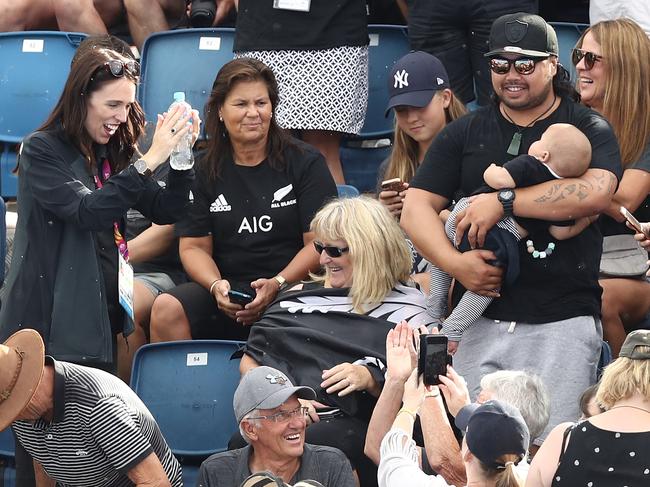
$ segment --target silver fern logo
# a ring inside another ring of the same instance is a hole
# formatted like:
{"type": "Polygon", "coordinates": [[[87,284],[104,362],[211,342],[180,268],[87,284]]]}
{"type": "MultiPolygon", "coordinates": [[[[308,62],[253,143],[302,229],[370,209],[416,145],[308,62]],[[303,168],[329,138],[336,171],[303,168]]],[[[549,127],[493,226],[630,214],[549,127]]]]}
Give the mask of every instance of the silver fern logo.
{"type": "Polygon", "coordinates": [[[397,324],[403,320],[407,321],[412,328],[416,328],[422,325],[426,326],[431,325],[433,321],[426,311],[424,295],[417,289],[403,285],[399,285],[391,291],[381,304],[369,309],[364,313],[359,313],[353,309],[352,299],[347,296],[306,296],[280,301],[280,306],[286,309],[291,313],[313,313],[344,312],[356,314],[364,314],[371,317],[388,321],[397,324]]]}

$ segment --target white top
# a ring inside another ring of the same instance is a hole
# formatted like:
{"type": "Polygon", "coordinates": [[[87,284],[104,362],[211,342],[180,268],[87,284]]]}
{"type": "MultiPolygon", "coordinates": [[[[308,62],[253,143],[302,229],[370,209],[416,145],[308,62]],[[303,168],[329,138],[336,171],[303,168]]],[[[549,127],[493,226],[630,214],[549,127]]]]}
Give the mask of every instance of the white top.
{"type": "MultiPolygon", "coordinates": [[[[414,440],[400,428],[390,430],[383,438],[380,449],[380,461],[378,469],[378,477],[379,487],[455,487],[447,483],[443,477],[439,475],[433,476],[427,475],[420,469],[418,452],[414,440]]],[[[530,467],[525,458],[515,466],[515,471],[524,483],[530,467]]]]}
{"type": "Polygon", "coordinates": [[[455,487],[446,482],[441,475],[432,476],[425,474],[420,468],[418,462],[418,453],[415,443],[407,433],[400,429],[392,429],[383,438],[380,449],[380,461],[378,469],[378,487],[455,487]]]}
{"type": "Polygon", "coordinates": [[[589,12],[591,25],[604,20],[611,20],[623,17],[630,18],[640,25],[643,30],[650,36],[650,2],[647,0],[620,0],[616,1],[606,0],[590,0],[590,7],[589,12]]]}

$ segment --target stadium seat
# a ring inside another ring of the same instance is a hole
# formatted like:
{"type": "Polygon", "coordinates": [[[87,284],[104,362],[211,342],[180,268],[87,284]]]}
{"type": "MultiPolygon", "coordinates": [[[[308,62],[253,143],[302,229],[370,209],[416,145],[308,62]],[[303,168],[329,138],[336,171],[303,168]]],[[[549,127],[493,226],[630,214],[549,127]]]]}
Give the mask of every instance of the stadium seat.
{"type": "Polygon", "coordinates": [[[6,465],[0,462],[0,487],[16,487],[16,472],[13,466],[6,465]]]}
{"type": "Polygon", "coordinates": [[[0,77],[2,89],[0,91],[0,141],[18,143],[27,135],[44,122],[58,100],[68,75],[70,62],[79,44],[86,36],[86,34],[48,31],[0,32],[0,77]]]}
{"type": "Polygon", "coordinates": [[[156,121],[156,115],[165,112],[173,101],[173,92],[184,91],[188,102],[199,111],[203,121],[205,119],[203,110],[210,94],[213,82],[221,66],[233,59],[234,28],[209,28],[207,29],[186,29],[154,33],[145,40],[142,51],[142,70],[138,98],[144,109],[148,121],[156,121]]]}
{"type": "Polygon", "coordinates": [[[228,441],[237,428],[232,403],[234,392],[239,382],[239,360],[230,360],[231,355],[242,346],[243,342],[211,340],[189,340],[151,344],[141,347],[135,355],[131,379],[131,387],[145,403],[157,421],[173,453],[179,457],[206,457],[214,453],[226,450],[228,441]]]}
{"type": "Polygon", "coordinates": [[[13,435],[11,430],[12,429],[8,428],[0,432],[0,459],[5,460],[9,460],[13,461],[15,457],[15,444],[13,435]]]}
{"type": "Polygon", "coordinates": [[[345,180],[349,184],[354,186],[361,192],[375,192],[377,181],[377,174],[380,164],[390,155],[391,145],[380,147],[357,147],[345,146],[341,147],[340,153],[345,180]]]}
{"type": "Polygon", "coordinates": [[[388,77],[394,63],[401,57],[411,51],[405,27],[390,25],[369,25],[368,28],[370,41],[369,46],[369,67],[368,106],[364,125],[360,134],[361,139],[377,139],[389,136],[393,131],[393,116],[385,117],[384,115],[388,100],[388,77]]]}
{"type": "Polygon", "coordinates": [[[14,198],[17,196],[18,186],[18,180],[16,174],[11,173],[16,165],[17,150],[18,146],[12,143],[0,143],[0,195],[4,198],[14,198]]]}
{"type": "Polygon", "coordinates": [[[337,188],[338,196],[342,198],[347,197],[355,197],[360,195],[359,190],[355,187],[351,185],[345,184],[337,184],[337,188]]]}
{"type": "Polygon", "coordinates": [[[195,465],[182,464],[182,469],[183,485],[188,487],[197,485],[198,476],[199,472],[199,467],[195,465]]]}
{"type": "Polygon", "coordinates": [[[571,60],[571,53],[583,31],[590,26],[587,24],[583,24],[559,22],[551,22],[550,24],[555,30],[558,38],[559,58],[559,62],[568,70],[571,75],[571,79],[575,81],[576,77],[576,72],[571,60]]]}

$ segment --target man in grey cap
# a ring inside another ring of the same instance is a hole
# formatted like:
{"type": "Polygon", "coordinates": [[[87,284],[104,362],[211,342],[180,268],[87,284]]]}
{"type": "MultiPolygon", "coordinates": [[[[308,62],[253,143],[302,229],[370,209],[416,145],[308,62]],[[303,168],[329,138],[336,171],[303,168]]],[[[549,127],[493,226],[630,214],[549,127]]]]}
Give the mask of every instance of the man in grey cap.
{"type": "Polygon", "coordinates": [[[432,143],[406,195],[400,222],[422,256],[456,279],[452,302],[456,304],[465,289],[483,296],[497,297],[463,336],[454,359],[454,367],[466,380],[473,399],[479,393],[481,376],[499,369],[527,370],[539,376],[548,387],[551,399],[551,417],[542,439],[559,422],[579,419],[579,394],[596,380],[596,370],[602,343],[602,328],[600,323],[601,295],[598,276],[603,237],[594,223],[576,237],[558,242],[549,233],[549,223],[595,215],[609,208],[621,174],[620,153],[612,128],[602,116],[579,104],[565,69],[558,64],[558,41],[554,29],[538,15],[518,13],[498,17],[491,29],[488,54],[495,102],[447,125],[432,143]],[[556,123],[569,123],[582,131],[592,145],[592,155],[589,167],[583,176],[550,181],[525,188],[507,188],[493,193],[476,195],[457,219],[457,242],[466,232],[472,251],[461,253],[449,242],[438,214],[459,196],[469,196],[483,184],[483,172],[494,162],[498,167],[526,152],[548,127],[556,123]],[[503,270],[493,264],[496,254],[483,248],[486,234],[504,215],[524,220],[530,235],[518,244],[520,271],[514,282],[502,283],[503,270]]]}
{"type": "Polygon", "coordinates": [[[355,483],[350,463],[340,450],[330,447],[305,444],[305,436],[307,409],[299,400],[304,399],[308,400],[315,399],[315,391],[309,387],[293,385],[286,375],[276,369],[266,366],[260,366],[249,371],[242,379],[234,395],[233,406],[242,436],[250,444],[246,447],[213,455],[201,464],[198,483],[199,487],[238,486],[253,473],[267,471],[291,484],[306,479],[315,480],[326,486],[354,487],[355,483]]]}

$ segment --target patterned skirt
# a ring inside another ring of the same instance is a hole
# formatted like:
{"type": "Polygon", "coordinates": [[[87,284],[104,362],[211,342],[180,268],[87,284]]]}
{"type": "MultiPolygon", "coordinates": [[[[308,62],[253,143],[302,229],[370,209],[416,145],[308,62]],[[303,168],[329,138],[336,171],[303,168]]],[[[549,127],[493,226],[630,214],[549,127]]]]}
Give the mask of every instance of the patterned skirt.
{"type": "Polygon", "coordinates": [[[235,57],[251,57],[263,62],[273,70],[279,85],[280,102],[274,111],[279,125],[283,128],[301,130],[322,130],[358,134],[363,126],[366,111],[368,94],[368,46],[353,47],[349,45],[330,49],[313,50],[244,51],[235,53],[235,57]]]}

